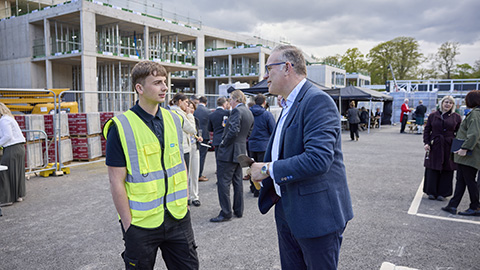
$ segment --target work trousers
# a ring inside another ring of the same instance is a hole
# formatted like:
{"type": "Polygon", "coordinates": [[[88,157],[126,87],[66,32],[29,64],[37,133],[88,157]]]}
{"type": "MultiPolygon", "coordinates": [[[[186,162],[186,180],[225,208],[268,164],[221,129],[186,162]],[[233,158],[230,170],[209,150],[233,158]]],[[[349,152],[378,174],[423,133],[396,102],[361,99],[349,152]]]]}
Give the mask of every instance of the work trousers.
{"type": "Polygon", "coordinates": [[[282,198],[276,203],[275,210],[275,216],[279,246],[280,255],[282,270],[315,270],[319,269],[326,270],[336,270],[338,265],[339,253],[343,237],[344,228],[320,237],[312,238],[295,238],[287,222],[283,208],[282,198]]]}
{"type": "Polygon", "coordinates": [[[125,233],[123,226],[122,229],[125,245],[125,250],[122,254],[125,264],[126,270],[135,269],[154,269],[154,266],[158,248],[160,248],[163,259],[168,269],[183,269],[187,270],[194,269],[198,269],[199,265],[193,231],[191,224],[190,211],[186,215],[182,220],[175,220],[169,213],[165,213],[165,218],[163,223],[160,227],[151,229],[143,228],[131,225],[125,233]]]}
{"type": "Polygon", "coordinates": [[[475,180],[478,171],[476,168],[466,165],[458,164],[457,175],[456,180],[457,180],[455,188],[454,195],[450,201],[448,206],[457,208],[460,203],[463,196],[467,187],[468,189],[471,203],[469,208],[474,210],[478,209],[480,205],[479,200],[479,190],[477,184],[475,180]]]}

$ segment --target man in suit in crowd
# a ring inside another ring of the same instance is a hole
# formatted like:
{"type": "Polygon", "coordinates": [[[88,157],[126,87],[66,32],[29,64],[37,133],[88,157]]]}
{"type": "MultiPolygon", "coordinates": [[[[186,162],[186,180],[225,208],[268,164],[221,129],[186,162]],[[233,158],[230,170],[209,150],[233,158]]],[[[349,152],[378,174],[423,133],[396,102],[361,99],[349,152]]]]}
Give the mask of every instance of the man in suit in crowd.
{"type": "Polygon", "coordinates": [[[284,96],[283,110],[265,153],[265,163],[254,163],[251,167],[252,180],[263,183],[259,198],[259,210],[264,214],[276,203],[275,216],[282,269],[336,269],[344,230],[348,221],[353,218],[353,213],[341,148],[341,127],[340,116],[333,100],[325,93],[306,80],[306,66],[303,54],[298,48],[290,45],[280,45],[273,50],[267,62],[265,77],[271,94],[284,96]]]}
{"type": "Polygon", "coordinates": [[[252,129],[254,120],[253,113],[245,106],[246,100],[245,96],[241,90],[236,90],[231,93],[231,100],[232,112],[226,124],[221,142],[218,148],[217,159],[217,189],[221,211],[217,217],[210,219],[211,222],[221,222],[230,220],[232,217],[232,207],[230,197],[230,185],[233,184],[234,195],[233,202],[233,214],[240,219],[243,215],[243,190],[242,169],[236,157],[241,154],[246,154],[246,141],[252,129]]]}
{"type": "Polygon", "coordinates": [[[208,131],[213,133],[212,144],[215,150],[215,157],[217,157],[218,150],[218,146],[219,146],[221,142],[224,129],[230,113],[227,109],[227,101],[225,97],[219,97],[217,100],[217,106],[216,110],[209,115],[208,127],[208,131]]]}
{"type": "MultiPolygon", "coordinates": [[[[204,95],[199,98],[199,103],[196,110],[195,109],[194,116],[199,119],[200,130],[202,131],[200,135],[203,138],[204,142],[208,142],[210,139],[208,128],[208,121],[211,111],[206,107],[207,103],[207,99],[204,95]]],[[[199,150],[200,154],[200,159],[199,176],[198,181],[208,181],[208,178],[202,175],[204,167],[205,160],[208,148],[204,146],[200,146],[199,150]]]]}

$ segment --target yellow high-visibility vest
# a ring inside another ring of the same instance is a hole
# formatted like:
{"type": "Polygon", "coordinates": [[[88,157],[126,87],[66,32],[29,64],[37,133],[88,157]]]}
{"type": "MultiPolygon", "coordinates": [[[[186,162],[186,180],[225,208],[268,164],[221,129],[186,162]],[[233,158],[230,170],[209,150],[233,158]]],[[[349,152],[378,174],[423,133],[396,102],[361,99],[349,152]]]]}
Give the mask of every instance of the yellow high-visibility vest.
{"type": "Polygon", "coordinates": [[[157,137],[143,121],[140,117],[130,110],[121,115],[113,118],[104,125],[103,133],[107,138],[108,130],[112,123],[116,124],[126,161],[127,175],[125,181],[125,186],[129,202],[133,225],[145,228],[157,228],[163,223],[166,208],[177,220],[186,216],[188,199],[187,194],[188,178],[183,160],[182,137],[181,121],[176,114],[160,107],[164,125],[164,142],[165,148],[162,152],[160,143],[157,137]]]}

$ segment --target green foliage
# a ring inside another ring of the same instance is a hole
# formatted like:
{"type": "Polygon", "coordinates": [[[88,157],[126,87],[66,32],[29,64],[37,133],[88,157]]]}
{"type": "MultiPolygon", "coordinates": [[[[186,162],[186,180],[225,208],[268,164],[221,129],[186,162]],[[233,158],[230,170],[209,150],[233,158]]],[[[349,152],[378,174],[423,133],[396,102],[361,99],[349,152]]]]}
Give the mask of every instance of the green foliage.
{"type": "Polygon", "coordinates": [[[396,79],[401,80],[407,79],[421,63],[423,60],[423,55],[419,50],[419,45],[418,41],[411,37],[398,37],[394,39],[380,44],[371,49],[367,57],[370,62],[368,66],[368,69],[371,75],[372,83],[375,84],[382,84],[391,77],[390,72],[388,69],[389,64],[393,69],[396,79]]]}
{"type": "Polygon", "coordinates": [[[354,72],[358,72],[362,71],[366,69],[368,65],[365,59],[365,57],[358,48],[349,48],[342,57],[340,61],[340,62],[345,68],[346,72],[350,73],[354,72]]]}
{"type": "Polygon", "coordinates": [[[460,54],[459,49],[459,43],[457,42],[452,42],[448,41],[444,43],[443,43],[435,56],[435,62],[439,70],[444,73],[446,79],[450,79],[451,78],[451,74],[453,70],[456,56],[460,54]]]}

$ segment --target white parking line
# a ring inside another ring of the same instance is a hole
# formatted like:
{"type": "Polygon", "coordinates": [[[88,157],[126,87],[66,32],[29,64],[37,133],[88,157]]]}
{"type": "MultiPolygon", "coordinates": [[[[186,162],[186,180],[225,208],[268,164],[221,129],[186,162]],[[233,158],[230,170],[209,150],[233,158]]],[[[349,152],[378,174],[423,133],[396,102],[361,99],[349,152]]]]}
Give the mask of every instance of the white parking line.
{"type": "Polygon", "coordinates": [[[466,223],[475,224],[480,225],[480,221],[476,221],[447,217],[438,216],[426,214],[419,214],[418,211],[422,199],[423,193],[423,189],[424,179],[422,179],[422,180],[414,198],[408,211],[408,214],[423,217],[442,220],[452,221],[466,223]]]}
{"type": "Polygon", "coordinates": [[[383,262],[381,266],[380,270],[419,270],[415,268],[411,268],[400,266],[395,266],[394,264],[387,262],[383,262]]]}

